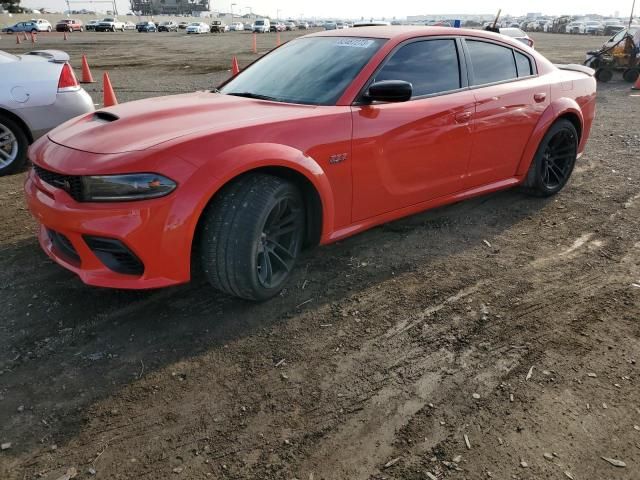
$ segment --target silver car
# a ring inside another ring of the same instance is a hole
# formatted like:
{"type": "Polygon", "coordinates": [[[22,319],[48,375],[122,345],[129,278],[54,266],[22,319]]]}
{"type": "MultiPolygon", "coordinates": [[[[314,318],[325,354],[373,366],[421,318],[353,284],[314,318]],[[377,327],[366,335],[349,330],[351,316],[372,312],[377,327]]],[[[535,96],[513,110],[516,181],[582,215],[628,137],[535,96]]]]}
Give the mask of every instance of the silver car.
{"type": "Polygon", "coordinates": [[[23,167],[27,159],[27,151],[29,144],[53,128],[74,117],[94,110],[93,100],[79,85],[69,63],[69,56],[64,52],[52,50],[42,50],[16,56],[0,51],[0,126],[0,176],[16,172],[23,167]]]}

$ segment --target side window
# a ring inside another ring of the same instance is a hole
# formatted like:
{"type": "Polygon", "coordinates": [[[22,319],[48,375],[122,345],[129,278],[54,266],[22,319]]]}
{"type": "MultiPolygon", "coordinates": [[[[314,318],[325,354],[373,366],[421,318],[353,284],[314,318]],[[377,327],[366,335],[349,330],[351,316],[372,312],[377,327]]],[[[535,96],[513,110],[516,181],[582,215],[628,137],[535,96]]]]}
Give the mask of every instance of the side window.
{"type": "Polygon", "coordinates": [[[451,39],[443,39],[441,40],[429,40],[414,42],[403,46],[394,53],[375,77],[375,81],[390,80],[402,80],[410,82],[413,86],[413,96],[415,97],[455,90],[461,88],[461,83],[458,53],[455,40],[451,39]]]}
{"type": "Polygon", "coordinates": [[[524,77],[528,76],[533,75],[533,71],[530,59],[525,55],[519,52],[514,51],[516,61],[518,77],[524,77]]]}
{"type": "Polygon", "coordinates": [[[479,85],[508,80],[517,78],[518,75],[512,49],[495,44],[486,42],[471,40],[466,40],[473,70],[474,85],[479,85]]]}

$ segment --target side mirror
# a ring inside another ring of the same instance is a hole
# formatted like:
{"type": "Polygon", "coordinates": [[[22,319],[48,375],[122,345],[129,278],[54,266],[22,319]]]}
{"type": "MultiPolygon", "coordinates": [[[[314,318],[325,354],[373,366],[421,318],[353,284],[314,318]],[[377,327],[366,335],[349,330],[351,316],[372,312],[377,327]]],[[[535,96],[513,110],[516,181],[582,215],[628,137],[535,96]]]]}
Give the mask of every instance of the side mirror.
{"type": "Polygon", "coordinates": [[[412,96],[412,85],[410,82],[399,80],[386,80],[372,83],[364,97],[364,99],[370,102],[374,101],[389,102],[404,102],[410,100],[412,96]]]}

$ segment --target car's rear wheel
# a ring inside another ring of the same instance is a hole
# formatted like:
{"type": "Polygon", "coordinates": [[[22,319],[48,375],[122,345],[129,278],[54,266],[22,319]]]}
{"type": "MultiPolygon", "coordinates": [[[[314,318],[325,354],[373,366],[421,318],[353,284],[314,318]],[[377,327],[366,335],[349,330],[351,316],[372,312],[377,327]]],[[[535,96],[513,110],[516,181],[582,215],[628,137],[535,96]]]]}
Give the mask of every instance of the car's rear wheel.
{"type": "Polygon", "coordinates": [[[559,192],[566,184],[573,170],[577,156],[578,145],[579,141],[576,129],[570,121],[565,119],[561,119],[554,123],[542,139],[531,165],[525,181],[523,187],[527,192],[537,196],[550,196],[559,192]]]}
{"type": "Polygon", "coordinates": [[[20,126],[12,119],[0,114],[0,176],[2,176],[14,173],[22,168],[26,162],[28,145],[29,143],[26,134],[20,126]]]}
{"type": "Polygon", "coordinates": [[[246,299],[260,301],[276,296],[285,285],[297,260],[303,241],[305,222],[304,203],[300,192],[296,186],[286,180],[267,174],[257,173],[245,175],[224,188],[217,196],[204,214],[199,246],[201,266],[207,278],[214,287],[226,293],[246,299]]]}

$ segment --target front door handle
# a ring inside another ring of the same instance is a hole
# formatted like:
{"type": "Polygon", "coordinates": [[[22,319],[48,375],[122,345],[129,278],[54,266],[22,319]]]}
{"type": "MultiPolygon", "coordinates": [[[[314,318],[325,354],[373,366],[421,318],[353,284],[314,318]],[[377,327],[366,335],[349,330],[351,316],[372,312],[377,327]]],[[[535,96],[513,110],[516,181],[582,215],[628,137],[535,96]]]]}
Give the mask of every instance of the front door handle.
{"type": "Polygon", "coordinates": [[[546,93],[538,93],[534,94],[534,101],[537,103],[541,103],[545,101],[547,96],[546,93]]]}
{"type": "Polygon", "coordinates": [[[455,121],[462,124],[466,123],[472,118],[473,114],[473,112],[467,111],[465,112],[459,113],[455,115],[455,121]]]}

